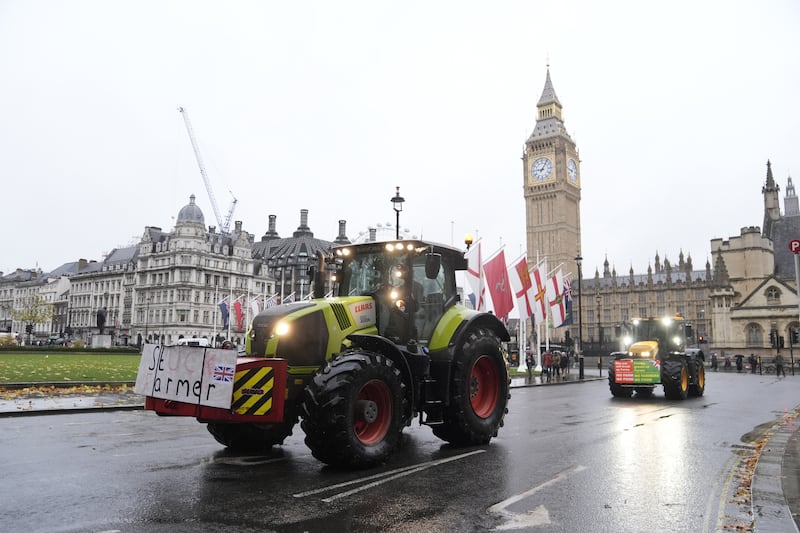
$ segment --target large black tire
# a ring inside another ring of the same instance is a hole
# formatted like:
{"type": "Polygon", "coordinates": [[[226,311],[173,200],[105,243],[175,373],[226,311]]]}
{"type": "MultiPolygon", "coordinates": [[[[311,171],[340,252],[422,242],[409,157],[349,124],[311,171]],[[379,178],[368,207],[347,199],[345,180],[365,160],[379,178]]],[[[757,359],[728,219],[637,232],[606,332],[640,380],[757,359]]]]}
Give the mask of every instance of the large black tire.
{"type": "Polygon", "coordinates": [[[453,362],[449,401],[444,410],[443,424],[431,426],[434,435],[452,444],[461,445],[487,444],[497,434],[507,410],[509,395],[509,379],[499,340],[492,332],[484,329],[477,329],[468,335],[467,339],[456,351],[453,362]]]}
{"type": "Polygon", "coordinates": [[[694,382],[689,386],[689,395],[692,396],[699,397],[703,396],[704,392],[705,384],[705,374],[704,365],[702,361],[696,361],[696,374],[694,382]]]}
{"type": "Polygon", "coordinates": [[[666,362],[662,361],[662,380],[666,398],[672,400],[684,400],[688,397],[689,381],[689,373],[686,362],[681,360],[678,365],[674,364],[670,365],[670,370],[665,370],[666,362]],[[677,379],[673,379],[668,375],[664,375],[665,372],[674,372],[677,379]]]}
{"type": "Polygon", "coordinates": [[[629,387],[624,387],[620,385],[614,383],[609,380],[609,386],[611,394],[615,397],[629,398],[633,395],[634,389],[629,387]]]}
{"type": "Polygon", "coordinates": [[[391,360],[382,355],[355,348],[337,356],[316,374],[305,390],[303,403],[301,407],[302,419],[301,425],[306,435],[305,442],[316,459],[333,466],[351,468],[364,468],[383,463],[399,446],[402,430],[406,423],[406,390],[399,371],[391,360]]]}
{"type": "Polygon", "coordinates": [[[272,445],[282,444],[285,438],[291,435],[295,420],[281,424],[230,423],[209,422],[206,427],[213,437],[221,444],[235,451],[259,451],[268,450],[272,445]]]}

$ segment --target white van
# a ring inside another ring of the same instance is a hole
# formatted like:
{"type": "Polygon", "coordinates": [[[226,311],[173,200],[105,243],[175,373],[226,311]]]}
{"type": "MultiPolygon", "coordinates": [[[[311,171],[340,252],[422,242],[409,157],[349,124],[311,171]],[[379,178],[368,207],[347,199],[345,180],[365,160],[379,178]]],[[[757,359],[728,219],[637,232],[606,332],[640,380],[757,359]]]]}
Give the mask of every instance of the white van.
{"type": "Polygon", "coordinates": [[[205,347],[209,346],[209,341],[205,338],[182,338],[177,341],[176,345],[179,346],[205,347]]]}

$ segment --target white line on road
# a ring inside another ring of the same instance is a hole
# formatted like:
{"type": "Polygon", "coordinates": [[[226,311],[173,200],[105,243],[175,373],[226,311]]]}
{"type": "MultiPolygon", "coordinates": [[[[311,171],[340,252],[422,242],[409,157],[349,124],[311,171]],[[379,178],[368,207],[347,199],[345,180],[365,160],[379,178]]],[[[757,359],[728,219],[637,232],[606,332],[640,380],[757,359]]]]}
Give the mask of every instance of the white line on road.
{"type": "Polygon", "coordinates": [[[518,513],[507,510],[507,507],[524,499],[552,484],[560,481],[572,474],[586,469],[586,467],[579,465],[575,465],[562,471],[551,479],[531,488],[524,492],[513,496],[490,507],[487,511],[501,516],[506,519],[506,523],[494,529],[501,530],[519,529],[541,525],[550,524],[549,515],[546,508],[541,505],[534,510],[523,513],[518,513]]]}
{"type": "Polygon", "coordinates": [[[436,466],[485,452],[487,450],[477,450],[470,452],[446,458],[392,470],[378,474],[316,489],[293,494],[293,497],[299,498],[330,491],[357,484],[371,481],[372,480],[381,480],[372,482],[351,490],[335,494],[327,498],[321,500],[327,503],[337,500],[380,485],[389,481],[403,477],[436,466]]]}

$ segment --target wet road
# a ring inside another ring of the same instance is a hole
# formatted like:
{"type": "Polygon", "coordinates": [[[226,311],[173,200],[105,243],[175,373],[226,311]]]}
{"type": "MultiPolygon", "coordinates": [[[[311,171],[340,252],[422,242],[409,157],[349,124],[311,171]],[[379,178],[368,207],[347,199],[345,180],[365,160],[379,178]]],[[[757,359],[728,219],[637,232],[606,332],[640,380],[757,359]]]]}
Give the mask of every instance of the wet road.
{"type": "Polygon", "coordinates": [[[301,429],[269,455],[249,456],[226,453],[194,419],[162,418],[145,411],[84,413],[0,419],[0,528],[4,531],[126,532],[241,531],[576,531],[715,531],[738,520],[737,489],[749,449],[770,424],[800,403],[800,376],[783,379],[743,374],[709,374],[706,397],[679,402],[666,402],[659,387],[654,398],[611,399],[606,381],[514,389],[505,426],[488,447],[453,448],[436,439],[428,428],[415,425],[406,429],[403,450],[385,467],[359,472],[333,471],[315,460],[303,443],[301,429]]]}

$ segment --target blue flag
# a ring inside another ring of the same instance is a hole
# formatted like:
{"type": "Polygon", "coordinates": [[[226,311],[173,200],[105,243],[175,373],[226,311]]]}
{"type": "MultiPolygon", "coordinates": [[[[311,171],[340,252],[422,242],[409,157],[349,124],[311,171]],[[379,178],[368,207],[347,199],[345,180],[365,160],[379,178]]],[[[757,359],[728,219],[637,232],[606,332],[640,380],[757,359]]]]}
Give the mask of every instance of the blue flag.
{"type": "Polygon", "coordinates": [[[565,278],[563,289],[563,300],[565,304],[565,318],[563,323],[559,327],[567,326],[573,324],[573,302],[571,284],[569,280],[565,278]]]}
{"type": "Polygon", "coordinates": [[[229,312],[227,304],[224,300],[223,302],[219,304],[220,309],[223,322],[223,328],[227,328],[228,327],[229,319],[229,312]]]}

